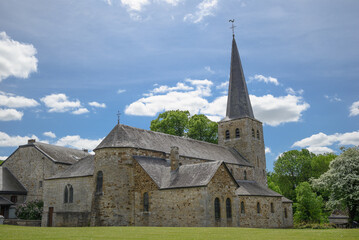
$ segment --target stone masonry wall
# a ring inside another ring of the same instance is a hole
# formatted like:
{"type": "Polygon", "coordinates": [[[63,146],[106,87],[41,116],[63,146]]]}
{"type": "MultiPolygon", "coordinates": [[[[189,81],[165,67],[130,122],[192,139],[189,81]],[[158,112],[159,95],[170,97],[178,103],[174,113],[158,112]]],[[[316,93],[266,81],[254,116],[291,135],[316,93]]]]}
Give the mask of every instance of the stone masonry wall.
{"type": "Polygon", "coordinates": [[[28,191],[27,196],[27,201],[31,201],[36,199],[43,200],[43,184],[44,178],[48,178],[58,172],[68,167],[68,165],[56,164],[49,159],[39,151],[32,146],[25,147],[20,147],[3,163],[2,167],[7,167],[10,171],[22,184],[26,189],[28,191]]]}
{"type": "Polygon", "coordinates": [[[240,220],[240,227],[249,227],[272,228],[279,228],[284,227],[282,215],[283,213],[283,209],[281,197],[273,197],[251,196],[239,196],[239,207],[242,201],[244,202],[245,211],[243,214],[239,208],[240,220]],[[260,213],[257,212],[257,203],[261,204],[260,205],[260,213]],[[273,208],[274,212],[271,211],[271,203],[273,203],[273,208]]]}
{"type": "Polygon", "coordinates": [[[239,152],[248,160],[254,165],[254,180],[263,185],[266,186],[266,170],[265,149],[263,137],[263,130],[262,123],[254,119],[248,118],[243,118],[239,119],[231,120],[229,121],[219,122],[218,131],[218,139],[219,145],[221,145],[235,148],[239,152]],[[238,128],[240,132],[240,137],[236,139],[236,129],[238,128]],[[226,131],[229,130],[230,138],[226,140],[226,131]],[[252,128],[254,131],[254,138],[252,135],[252,128]],[[258,136],[256,135],[258,130],[258,136]]]}
{"type": "Polygon", "coordinates": [[[42,226],[47,226],[48,222],[48,215],[49,207],[54,207],[53,220],[53,226],[59,227],[64,226],[89,226],[90,222],[90,215],[93,189],[92,188],[93,176],[88,176],[86,177],[81,177],[58,179],[45,180],[44,187],[44,210],[42,218],[42,226]],[[67,184],[72,185],[73,189],[73,203],[64,203],[64,194],[65,188],[67,184]]]}
{"type": "Polygon", "coordinates": [[[135,194],[135,226],[165,226],[188,227],[221,226],[238,226],[238,219],[234,212],[237,212],[236,206],[235,193],[236,185],[223,165],[219,169],[207,187],[178,188],[174,189],[158,190],[154,183],[138,164],[135,164],[136,181],[135,194]],[[214,200],[216,197],[220,198],[221,212],[222,217],[220,221],[215,221],[214,214],[214,200]],[[226,215],[225,202],[227,198],[230,198],[232,203],[232,218],[227,220],[226,215]],[[146,191],[149,195],[149,211],[144,213],[143,200],[143,196],[146,191]]]}
{"type": "Polygon", "coordinates": [[[292,228],[293,226],[293,214],[292,203],[287,202],[283,202],[282,206],[282,210],[283,226],[285,228],[292,228]],[[285,208],[287,211],[287,216],[285,216],[285,208]]]}

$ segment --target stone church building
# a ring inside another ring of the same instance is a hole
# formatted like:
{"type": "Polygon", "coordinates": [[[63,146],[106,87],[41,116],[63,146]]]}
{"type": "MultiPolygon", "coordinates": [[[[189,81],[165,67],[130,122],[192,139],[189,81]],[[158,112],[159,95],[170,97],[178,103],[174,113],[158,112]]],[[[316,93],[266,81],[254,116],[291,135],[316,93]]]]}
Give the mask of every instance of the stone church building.
{"type": "MultiPolygon", "coordinates": [[[[255,119],[250,101],[236,42],[233,35],[228,97],[226,117],[218,123],[218,145],[186,138],[136,128],[118,123],[94,150],[95,155],[91,155],[85,151],[77,150],[31,141],[26,145],[21,146],[0,166],[18,181],[26,195],[27,200],[40,199],[44,200],[44,210],[42,218],[42,226],[168,226],[191,227],[251,227],[278,228],[293,227],[292,201],[269,189],[266,182],[266,165],[262,123],[255,119]]],[[[11,194],[4,195],[0,189],[0,207],[2,198],[11,202],[11,194]]],[[[0,183],[6,181],[0,177],[0,183]]]]}

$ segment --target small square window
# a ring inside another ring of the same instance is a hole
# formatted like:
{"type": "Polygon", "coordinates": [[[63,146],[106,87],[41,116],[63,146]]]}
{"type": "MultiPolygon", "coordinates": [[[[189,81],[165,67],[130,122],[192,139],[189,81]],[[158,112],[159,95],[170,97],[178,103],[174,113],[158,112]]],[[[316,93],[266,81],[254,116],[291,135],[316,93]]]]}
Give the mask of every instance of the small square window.
{"type": "Polygon", "coordinates": [[[10,198],[11,202],[16,203],[17,203],[17,196],[11,196],[11,200],[10,198]]]}

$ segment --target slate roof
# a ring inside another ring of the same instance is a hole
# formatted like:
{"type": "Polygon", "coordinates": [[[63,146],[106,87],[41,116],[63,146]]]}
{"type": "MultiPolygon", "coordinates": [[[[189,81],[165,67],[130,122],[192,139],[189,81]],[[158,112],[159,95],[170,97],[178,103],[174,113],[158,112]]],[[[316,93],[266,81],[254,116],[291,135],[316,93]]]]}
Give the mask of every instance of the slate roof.
{"type": "Polygon", "coordinates": [[[227,121],[233,119],[248,117],[254,119],[254,116],[250,100],[244,75],[239,53],[234,36],[233,35],[232,46],[231,58],[230,75],[228,95],[226,117],[221,121],[227,121]]]}
{"type": "Polygon", "coordinates": [[[77,177],[92,176],[94,172],[94,155],[90,155],[80,160],[66,169],[66,170],[55,175],[47,179],[51,179],[68,178],[77,177]]]}
{"type": "Polygon", "coordinates": [[[25,188],[16,178],[6,167],[1,167],[0,165],[0,194],[17,194],[22,195],[27,194],[27,190],[25,188]]]}
{"type": "Polygon", "coordinates": [[[171,171],[170,162],[164,159],[141,156],[134,156],[134,158],[152,179],[160,189],[169,189],[178,188],[197,187],[206,186],[210,181],[220,166],[223,162],[218,161],[202,163],[194,164],[187,164],[180,166],[176,171],[171,171]]]}
{"type": "Polygon", "coordinates": [[[280,194],[264,186],[262,186],[256,182],[255,181],[245,180],[237,180],[237,184],[238,183],[240,187],[236,190],[236,194],[240,196],[262,196],[279,197],[283,197],[280,194]]]}
{"type": "Polygon", "coordinates": [[[59,163],[72,164],[77,162],[81,159],[87,156],[92,155],[82,150],[79,150],[65,147],[48,144],[39,142],[35,142],[20,146],[20,148],[33,146],[34,147],[45,155],[55,163],[59,163]]]}
{"type": "Polygon", "coordinates": [[[4,198],[0,196],[0,205],[13,205],[14,203],[5,198],[4,198]]]}
{"type": "Polygon", "coordinates": [[[293,203],[293,201],[289,199],[282,196],[282,202],[289,203],[293,203]]]}
{"type": "Polygon", "coordinates": [[[179,154],[183,156],[213,161],[223,161],[227,163],[237,164],[245,166],[253,166],[247,161],[234,149],[219,145],[205,142],[182,137],[175,136],[167,134],[145,130],[121,124],[117,124],[101,143],[97,146],[95,150],[104,148],[125,147],[139,148],[143,149],[169,153],[172,146],[176,146],[179,147],[179,154]]]}

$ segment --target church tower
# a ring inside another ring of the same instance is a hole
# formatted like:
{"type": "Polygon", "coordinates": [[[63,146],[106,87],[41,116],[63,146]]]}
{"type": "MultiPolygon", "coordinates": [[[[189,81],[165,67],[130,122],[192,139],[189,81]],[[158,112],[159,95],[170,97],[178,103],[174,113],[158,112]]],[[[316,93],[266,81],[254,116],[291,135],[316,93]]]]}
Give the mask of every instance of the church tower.
{"type": "Polygon", "coordinates": [[[255,119],[250,101],[242,66],[234,35],[233,34],[231,57],[230,75],[227,105],[226,117],[218,123],[218,144],[236,149],[240,154],[254,166],[254,180],[263,185],[266,185],[266,168],[265,149],[263,137],[263,127],[261,122],[255,119]]]}

